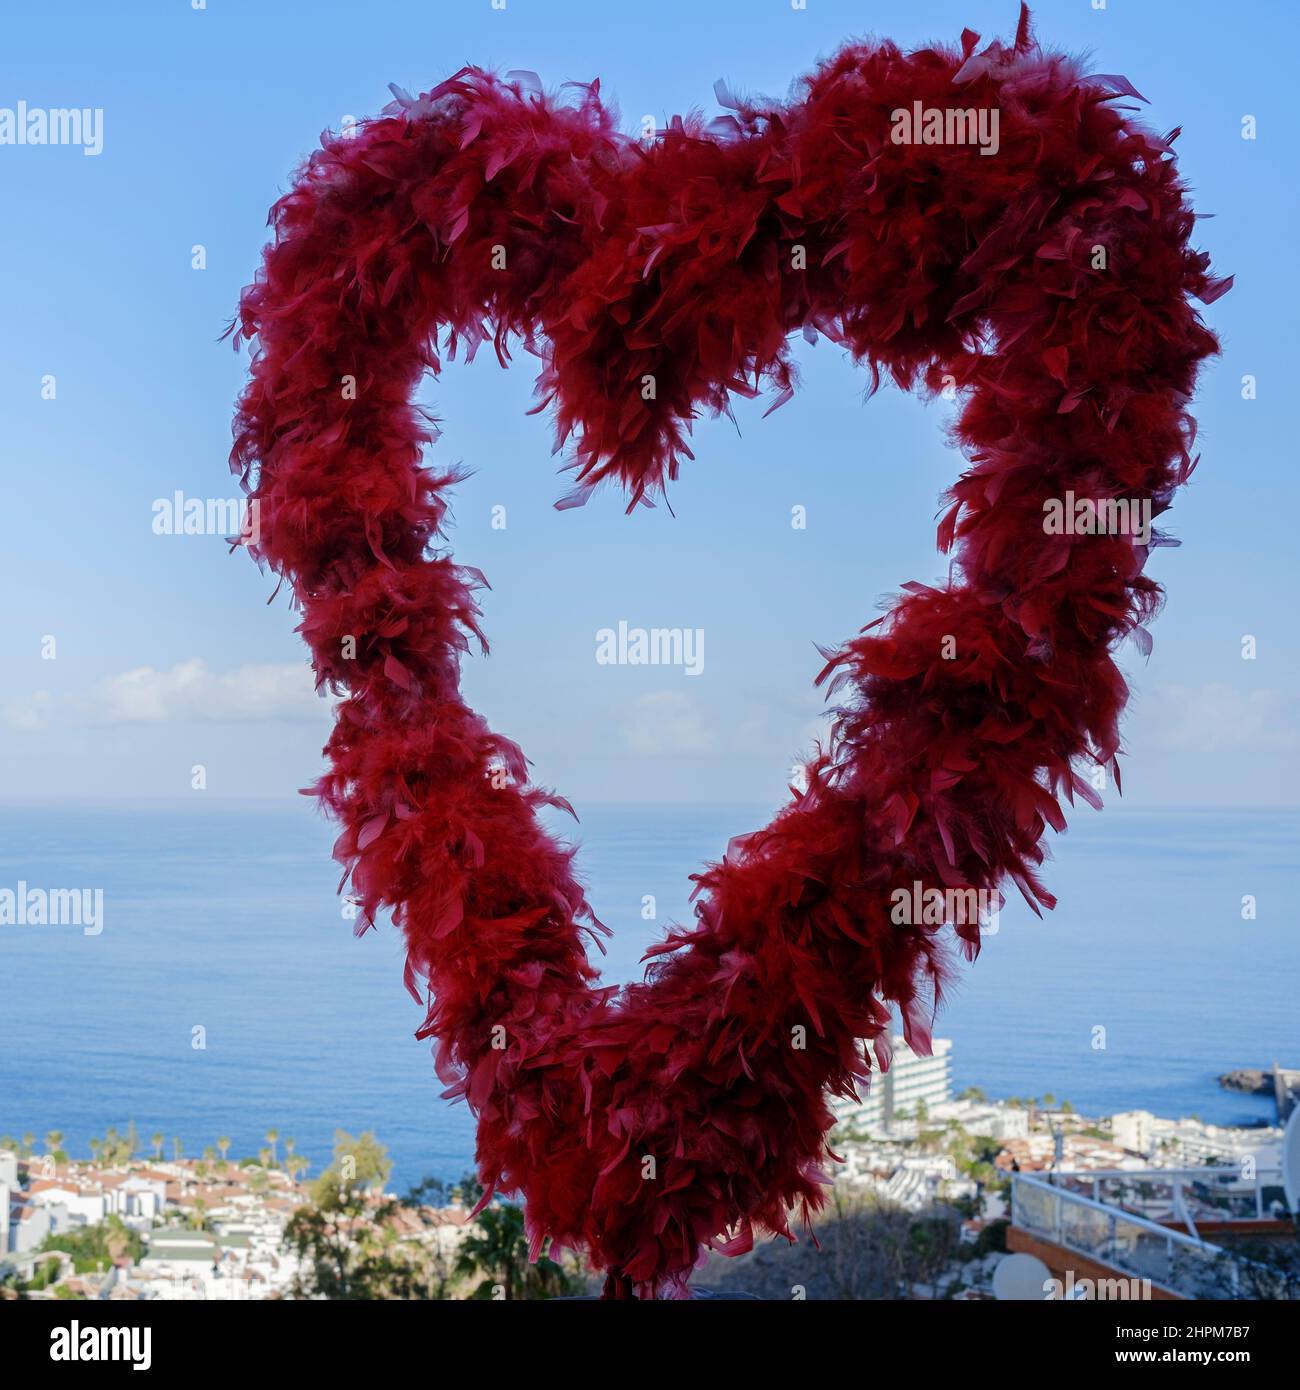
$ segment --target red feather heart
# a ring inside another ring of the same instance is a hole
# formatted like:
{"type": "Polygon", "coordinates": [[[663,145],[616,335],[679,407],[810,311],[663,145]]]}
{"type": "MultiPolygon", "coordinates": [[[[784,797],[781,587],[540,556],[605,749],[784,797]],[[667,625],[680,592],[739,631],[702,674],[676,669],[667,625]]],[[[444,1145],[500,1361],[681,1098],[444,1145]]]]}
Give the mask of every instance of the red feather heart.
{"type": "MultiPolygon", "coordinates": [[[[231,458],[261,510],[254,554],[292,582],[319,682],[343,694],[318,795],[344,827],[337,848],[369,920],[387,906],[409,941],[408,977],[427,980],[438,1073],[479,1115],[478,1166],[487,1190],[523,1193],[534,1252],[547,1240],[585,1248],[615,1294],[680,1292],[705,1246],[735,1253],[821,1204],[830,1093],[845,1094],[887,1060],[885,1000],[896,1002],[919,1049],[944,975],[937,927],[891,920],[891,895],[914,884],[993,891],[1013,881],[1035,908],[1053,901],[1037,877],[1046,826],[1063,826],[1059,797],[1091,793],[1074,764],[1115,765],[1125,687],[1110,652],[1153,613],[1160,595],[1134,534],[1048,534],[1044,506],[1067,495],[1150,500],[1157,515],[1192,468],[1187,400],[1215,340],[1186,301],[1227,288],[1187,246],[1193,220],[1165,141],[1118,113],[1115,97],[1135,89],[1035,47],[1025,17],[1010,49],[964,34],[960,51],[850,45],[820,67],[790,105],[744,104],[715,124],[679,119],[649,144],[620,135],[593,85],[550,99],[528,73],[500,79],[473,67],[315,152],[272,212],[276,238],[241,304],[240,335],[257,343],[231,458]],[[581,935],[598,929],[564,849],[538,826],[537,807],[566,802],[528,785],[524,756],[462,702],[458,657],[480,634],[473,592],[483,578],[428,547],[439,538],[454,474],[425,471],[421,454],[435,432],[410,399],[440,350],[520,339],[542,359],[539,398],[573,448],[574,504],[603,479],[617,479],[635,505],[675,477],[693,418],[768,385],[783,401],[795,387],[789,339],[822,333],[901,386],[963,394],[955,435],[969,461],[938,530],[941,549],[957,551],[947,586],[907,588],[887,618],[827,657],[840,700],[829,748],[808,767],[809,789],[698,877],[697,923],[652,952],[645,984],[596,990],[581,935]],[[997,149],[903,137],[897,113],[959,112],[998,130],[997,149]]],[[[973,954],[980,928],[966,921],[956,931],[973,954]]]]}

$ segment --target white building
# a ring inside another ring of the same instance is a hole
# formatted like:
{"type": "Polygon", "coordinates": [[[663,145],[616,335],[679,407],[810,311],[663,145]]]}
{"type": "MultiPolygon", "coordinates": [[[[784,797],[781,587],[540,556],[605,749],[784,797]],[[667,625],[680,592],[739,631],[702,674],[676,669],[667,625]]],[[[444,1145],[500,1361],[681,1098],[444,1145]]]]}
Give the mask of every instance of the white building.
{"type": "Polygon", "coordinates": [[[916,1119],[951,1100],[950,1072],[952,1041],[947,1039],[933,1039],[931,1056],[914,1053],[900,1034],[891,1039],[893,1056],[889,1069],[883,1073],[875,1072],[867,1094],[860,1102],[836,1100],[834,1106],[837,1122],[850,1128],[869,1131],[888,1131],[899,1118],[916,1119]]]}
{"type": "Polygon", "coordinates": [[[1025,1108],[1000,1102],[982,1101],[967,1097],[929,1107],[929,1116],[934,1121],[958,1126],[971,1135],[1002,1141],[1026,1137],[1029,1132],[1029,1116],[1025,1108]]]}
{"type": "Polygon", "coordinates": [[[1144,1110],[1115,1113],[1112,1117],[1112,1130],[1115,1143],[1127,1150],[1149,1156],[1154,1151],[1155,1137],[1153,1128],[1155,1117],[1152,1113],[1144,1110]]]}
{"type": "Polygon", "coordinates": [[[1237,1166],[1249,1163],[1258,1171],[1280,1170],[1283,1130],[1270,1127],[1247,1129],[1222,1127],[1190,1119],[1168,1120],[1152,1117],[1152,1135],[1155,1144],[1161,1146],[1168,1156],[1179,1162],[1195,1164],[1206,1163],[1237,1166]]]}
{"type": "Polygon", "coordinates": [[[52,1214],[62,1210],[64,1218],[54,1217],[55,1229],[65,1230],[72,1226],[92,1225],[102,1221],[108,1213],[109,1205],[105,1194],[96,1188],[69,1180],[36,1180],[29,1187],[29,1199],[35,1205],[51,1209],[52,1214]]]}
{"type": "Polygon", "coordinates": [[[0,1184],[0,1200],[4,1213],[4,1225],[5,1249],[0,1253],[21,1254],[37,1249],[51,1232],[51,1219],[49,1211],[26,1202],[23,1193],[0,1184]]]}
{"type": "Polygon", "coordinates": [[[918,1211],[938,1200],[975,1195],[975,1183],[960,1174],[951,1155],[939,1155],[905,1159],[877,1190],[882,1199],[909,1210],[918,1211]]]}
{"type": "Polygon", "coordinates": [[[142,1177],[137,1175],[129,1178],[116,1188],[114,1205],[117,1212],[131,1225],[142,1225],[146,1229],[156,1220],[161,1218],[166,1204],[166,1182],[159,1179],[142,1177]]]}
{"type": "Polygon", "coordinates": [[[299,1268],[299,1259],[280,1245],[280,1227],[256,1220],[230,1223],[248,1228],[240,1231],[220,1222],[217,1233],[176,1228],[158,1228],[150,1233],[147,1252],[132,1277],[131,1286],[143,1297],[191,1300],[236,1300],[259,1299],[288,1291],[299,1268]]]}
{"type": "Polygon", "coordinates": [[[193,1277],[203,1279],[219,1266],[223,1253],[217,1240],[210,1233],[179,1228],[169,1228],[151,1231],[147,1251],[140,1262],[142,1269],[180,1279],[193,1277]]]}
{"type": "Polygon", "coordinates": [[[11,1150],[0,1151],[0,1264],[6,1254],[21,1254],[37,1249],[51,1231],[50,1213],[33,1204],[19,1184],[18,1156],[11,1150]]]}

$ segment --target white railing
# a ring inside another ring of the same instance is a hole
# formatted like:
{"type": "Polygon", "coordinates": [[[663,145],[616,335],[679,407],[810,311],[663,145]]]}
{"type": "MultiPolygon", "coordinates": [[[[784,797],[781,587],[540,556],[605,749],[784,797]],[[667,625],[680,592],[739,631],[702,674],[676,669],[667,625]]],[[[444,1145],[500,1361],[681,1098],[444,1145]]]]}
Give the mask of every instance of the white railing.
{"type": "Polygon", "coordinates": [[[1159,1222],[1177,1220],[1187,1225],[1191,1235],[1197,1235],[1196,1222],[1248,1222],[1287,1217],[1280,1168],[1258,1168],[1247,1177],[1238,1166],[1221,1166],[1125,1170],[1115,1169],[1053,1172],[1042,1175],[1055,1184],[1159,1222]]]}
{"type": "MultiPolygon", "coordinates": [[[[1089,1182],[1122,1175],[1116,1172],[1041,1175],[1012,1174],[1012,1224],[1061,1248],[1193,1299],[1229,1299],[1245,1297],[1287,1297],[1286,1281],[1266,1268],[1231,1253],[1193,1234],[1184,1234],[1143,1215],[1073,1189],[1063,1179],[1089,1182]]],[[[1177,1180],[1183,1172],[1201,1177],[1210,1170],[1149,1170],[1146,1174],[1122,1172],[1123,1179],[1165,1177],[1174,1193],[1182,1192],[1177,1180]]]]}

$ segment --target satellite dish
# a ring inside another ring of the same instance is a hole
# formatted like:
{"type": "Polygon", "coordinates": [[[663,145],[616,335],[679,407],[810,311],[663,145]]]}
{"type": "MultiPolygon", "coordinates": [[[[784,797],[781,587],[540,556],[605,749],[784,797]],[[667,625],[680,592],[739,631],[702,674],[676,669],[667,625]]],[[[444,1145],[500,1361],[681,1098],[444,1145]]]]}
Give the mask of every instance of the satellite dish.
{"type": "Polygon", "coordinates": [[[995,1269],[992,1281],[995,1298],[999,1301],[1043,1301],[1048,1298],[1048,1286],[1053,1277],[1048,1267],[1037,1257],[1024,1253],[1014,1253],[1006,1256],[995,1269]]]}
{"type": "Polygon", "coordinates": [[[1282,1143],[1282,1168],[1283,1184],[1288,1207],[1293,1214],[1300,1212],[1300,1103],[1293,1108],[1286,1127],[1282,1143]]]}

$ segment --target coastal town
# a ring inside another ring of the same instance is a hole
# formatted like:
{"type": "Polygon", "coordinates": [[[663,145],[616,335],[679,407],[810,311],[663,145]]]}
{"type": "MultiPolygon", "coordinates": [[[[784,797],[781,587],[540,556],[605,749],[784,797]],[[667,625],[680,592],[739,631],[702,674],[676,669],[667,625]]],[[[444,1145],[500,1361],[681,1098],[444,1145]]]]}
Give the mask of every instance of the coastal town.
{"type": "MultiPolygon", "coordinates": [[[[763,1246],[737,1261],[713,1256],[697,1276],[701,1286],[745,1287],[760,1297],[993,1298],[995,1271],[1010,1249],[1032,1250],[1052,1267],[1053,1241],[1069,1252],[1068,1267],[1112,1268],[1159,1291],[1136,1296],[1205,1296],[1207,1270],[1223,1271],[1223,1247],[1211,1243],[1210,1227],[1294,1246],[1294,1226],[1281,1188],[1282,1127],[1229,1128],[1141,1111],[1086,1117],[1057,1097],[991,1099],[974,1087],[954,1096],[950,1082],[951,1041],[936,1039],[930,1057],[917,1056],[897,1037],[892,1066],[860,1101],[837,1101],[832,1146],[840,1160],[830,1201],[815,1228],[834,1258],[820,1260],[813,1244],[763,1246]],[[874,1241],[920,1251],[881,1282],[874,1241]],[[1107,1242],[1087,1245],[1101,1213],[1107,1242]],[[1158,1245],[1164,1264],[1139,1269],[1158,1245]]],[[[130,1127],[97,1141],[90,1160],[69,1156],[59,1134],[0,1139],[0,1298],[91,1300],[250,1300],[336,1297],[515,1298],[586,1292],[598,1282],[574,1261],[529,1265],[519,1209],[496,1201],[472,1218],[479,1191],[470,1178],[455,1186],[429,1180],[401,1198],[386,1190],[390,1164],[378,1138],[337,1132],[333,1160],[311,1181],[306,1160],[272,1129],[256,1157],[235,1160],[224,1138],[197,1159],[167,1153],[161,1134],[146,1146],[130,1127]]],[[[1259,1267],[1254,1258],[1231,1265],[1233,1282],[1259,1267]]],[[[1295,1296],[1290,1276],[1282,1275],[1280,1296],[1295,1296]]]]}
{"type": "Polygon", "coordinates": [[[441,1208],[416,1200],[400,1201],[382,1190],[387,1162],[374,1136],[336,1134],[338,1159],[312,1184],[302,1180],[306,1162],[262,1148],[256,1159],[228,1160],[227,1143],[197,1159],[163,1156],[160,1142],[152,1156],[137,1156],[131,1131],[97,1143],[98,1155],[89,1161],[75,1161],[59,1148],[60,1134],[47,1135],[46,1153],[33,1153],[30,1137],[0,1154],[0,1296],[85,1299],[270,1299],[313,1295],[308,1240],[296,1239],[295,1217],[332,1207],[338,1242],[359,1251],[374,1237],[446,1263],[460,1243],[468,1212],[464,1202],[441,1208]],[[373,1155],[358,1172],[353,1152],[373,1155]]]}

